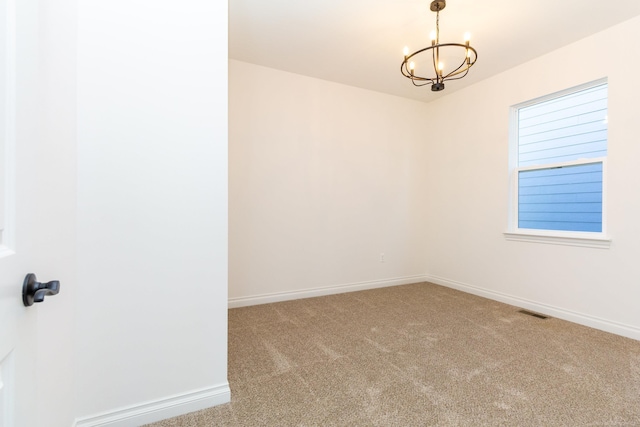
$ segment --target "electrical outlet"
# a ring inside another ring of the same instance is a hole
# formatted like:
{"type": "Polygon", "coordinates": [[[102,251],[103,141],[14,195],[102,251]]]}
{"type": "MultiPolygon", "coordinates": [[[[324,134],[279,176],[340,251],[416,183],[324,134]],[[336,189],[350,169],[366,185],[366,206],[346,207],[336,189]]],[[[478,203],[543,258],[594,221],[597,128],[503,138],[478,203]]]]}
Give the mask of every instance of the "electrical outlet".
{"type": "Polygon", "coordinates": [[[385,261],[385,255],[384,253],[380,253],[380,263],[384,263],[385,261]]]}

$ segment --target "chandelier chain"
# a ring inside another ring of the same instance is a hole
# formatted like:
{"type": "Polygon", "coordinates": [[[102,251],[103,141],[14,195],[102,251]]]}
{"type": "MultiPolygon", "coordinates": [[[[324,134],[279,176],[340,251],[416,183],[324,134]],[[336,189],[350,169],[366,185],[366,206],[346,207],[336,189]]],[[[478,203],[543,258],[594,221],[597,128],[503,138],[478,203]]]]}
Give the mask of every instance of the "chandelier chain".
{"type": "Polygon", "coordinates": [[[439,44],[439,9],[436,13],[436,44],[439,44]]]}

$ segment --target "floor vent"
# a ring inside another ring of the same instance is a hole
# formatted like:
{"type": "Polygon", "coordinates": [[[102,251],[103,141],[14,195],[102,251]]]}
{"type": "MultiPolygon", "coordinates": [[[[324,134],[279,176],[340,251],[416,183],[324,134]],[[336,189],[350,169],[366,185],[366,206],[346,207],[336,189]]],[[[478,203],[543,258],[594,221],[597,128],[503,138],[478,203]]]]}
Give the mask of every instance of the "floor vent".
{"type": "Polygon", "coordinates": [[[524,314],[534,317],[542,319],[546,319],[549,317],[544,315],[536,313],[526,310],[522,309],[524,310],[520,310],[517,312],[524,314]]]}

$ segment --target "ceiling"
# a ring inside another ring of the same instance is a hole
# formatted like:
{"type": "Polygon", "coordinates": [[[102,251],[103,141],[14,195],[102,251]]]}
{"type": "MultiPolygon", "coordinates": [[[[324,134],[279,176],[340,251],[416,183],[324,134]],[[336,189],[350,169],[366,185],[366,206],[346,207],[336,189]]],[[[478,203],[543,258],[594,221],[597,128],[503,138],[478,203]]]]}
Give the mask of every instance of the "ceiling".
{"type": "Polygon", "coordinates": [[[435,14],[429,10],[430,0],[229,0],[229,58],[304,75],[427,102],[484,79],[640,14],[640,0],[620,0],[609,2],[601,0],[558,0],[554,2],[515,0],[494,0],[490,2],[474,0],[448,0],[446,9],[440,13],[440,42],[462,42],[464,32],[471,32],[471,44],[478,52],[478,60],[465,79],[446,83],[446,89],[439,93],[432,92],[429,86],[418,88],[400,74],[403,47],[408,46],[412,52],[428,45],[430,31],[435,28],[435,14]]]}

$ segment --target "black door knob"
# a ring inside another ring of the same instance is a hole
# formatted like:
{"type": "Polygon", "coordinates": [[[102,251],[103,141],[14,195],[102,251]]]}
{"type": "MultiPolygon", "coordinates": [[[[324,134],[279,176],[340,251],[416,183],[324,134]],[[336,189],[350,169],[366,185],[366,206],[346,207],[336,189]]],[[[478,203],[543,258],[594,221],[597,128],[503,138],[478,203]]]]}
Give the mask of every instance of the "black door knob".
{"type": "Polygon", "coordinates": [[[46,283],[37,282],[36,274],[30,273],[24,279],[22,292],[23,302],[25,306],[31,306],[35,303],[43,302],[45,297],[45,296],[58,294],[60,287],[60,281],[50,281],[46,283]]]}

